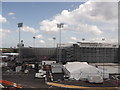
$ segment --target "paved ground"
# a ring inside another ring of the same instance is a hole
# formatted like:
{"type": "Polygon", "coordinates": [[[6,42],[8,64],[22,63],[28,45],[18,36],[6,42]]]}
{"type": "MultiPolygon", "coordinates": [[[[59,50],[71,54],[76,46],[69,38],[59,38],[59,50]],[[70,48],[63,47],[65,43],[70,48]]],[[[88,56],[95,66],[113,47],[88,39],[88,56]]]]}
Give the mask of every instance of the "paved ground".
{"type": "Polygon", "coordinates": [[[61,84],[74,85],[79,86],[92,87],[116,87],[120,86],[120,84],[119,84],[114,80],[107,80],[109,81],[104,81],[104,83],[98,84],[91,83],[83,81],[66,81],[60,82],[61,84]]]}
{"type": "Polygon", "coordinates": [[[2,79],[5,80],[17,83],[17,84],[21,84],[23,87],[24,88],[49,88],[48,84],[47,86],[46,84],[44,80],[45,79],[35,79],[34,76],[34,70],[32,70],[29,74],[17,73],[13,72],[15,73],[11,72],[13,73],[2,73],[2,79]]]}
{"type": "MultiPolygon", "coordinates": [[[[23,87],[24,88],[46,88],[44,89],[51,88],[55,88],[57,87],[50,86],[46,84],[44,79],[35,79],[34,76],[35,76],[34,73],[35,75],[35,70],[31,70],[28,74],[25,74],[21,72],[19,73],[13,72],[15,71],[7,72],[3,72],[2,75],[2,79],[5,80],[17,83],[17,84],[21,84],[23,87]]],[[[66,85],[74,85],[79,86],[94,87],[107,87],[105,86],[110,87],[114,87],[118,86],[118,85],[115,80],[109,80],[111,81],[107,81],[102,84],[91,84],[87,82],[81,81],[60,81],[56,83],[58,83],[66,85]]],[[[56,76],[55,74],[55,78],[52,79],[56,79],[60,77],[61,76],[57,74],[56,76]]],[[[50,81],[49,79],[48,81],[50,81]]]]}

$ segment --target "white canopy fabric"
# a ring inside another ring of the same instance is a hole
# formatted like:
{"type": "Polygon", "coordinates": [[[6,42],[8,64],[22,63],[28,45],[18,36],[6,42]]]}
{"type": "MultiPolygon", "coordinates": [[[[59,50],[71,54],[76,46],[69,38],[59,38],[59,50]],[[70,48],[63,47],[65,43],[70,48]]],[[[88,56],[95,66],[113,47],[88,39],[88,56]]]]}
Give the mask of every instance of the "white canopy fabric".
{"type": "Polygon", "coordinates": [[[109,73],[108,75],[105,71],[103,74],[103,70],[101,70],[95,67],[90,65],[86,62],[69,62],[65,65],[64,66],[69,72],[69,78],[77,80],[83,79],[87,79],[89,75],[90,76],[96,76],[100,75],[100,76],[105,78],[109,78],[109,73]]]}
{"type": "Polygon", "coordinates": [[[20,54],[18,53],[2,53],[2,55],[7,55],[18,56],[20,54]]]}
{"type": "Polygon", "coordinates": [[[0,56],[0,58],[7,58],[9,56],[0,56]]]}

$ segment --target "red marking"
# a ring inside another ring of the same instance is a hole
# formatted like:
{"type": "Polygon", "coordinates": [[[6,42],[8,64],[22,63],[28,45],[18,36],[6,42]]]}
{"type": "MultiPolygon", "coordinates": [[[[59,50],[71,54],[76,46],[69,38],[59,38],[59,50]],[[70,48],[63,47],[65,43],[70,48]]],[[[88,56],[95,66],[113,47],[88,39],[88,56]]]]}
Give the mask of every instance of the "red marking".
{"type": "MultiPolygon", "coordinates": [[[[15,83],[4,80],[0,80],[0,83],[3,83],[13,86],[14,84],[15,83]]],[[[17,87],[18,88],[22,88],[22,85],[18,84],[17,87]]]]}

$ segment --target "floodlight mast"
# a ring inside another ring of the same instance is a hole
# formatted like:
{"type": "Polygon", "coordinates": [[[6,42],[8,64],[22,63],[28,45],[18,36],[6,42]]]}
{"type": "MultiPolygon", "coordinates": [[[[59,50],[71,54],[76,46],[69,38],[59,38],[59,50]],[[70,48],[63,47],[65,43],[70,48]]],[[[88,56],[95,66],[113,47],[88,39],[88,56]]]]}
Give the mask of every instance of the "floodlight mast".
{"type": "Polygon", "coordinates": [[[23,26],[23,23],[18,23],[19,33],[19,42],[18,47],[19,45],[19,60],[20,58],[20,49],[21,45],[20,47],[21,39],[21,35],[20,30],[23,26]]]}
{"type": "MultiPolygon", "coordinates": [[[[102,38],[103,44],[103,49],[105,53],[105,48],[104,44],[105,38],[102,38]]],[[[104,69],[105,71],[104,66],[104,59],[106,59],[105,57],[103,60],[103,80],[104,78],[104,69]]],[[[106,57],[106,56],[107,55],[103,56],[106,57]]]]}
{"type": "Polygon", "coordinates": [[[56,47],[55,43],[56,37],[53,37],[53,42],[54,40],[53,47],[55,48],[56,47]]]}
{"type": "Polygon", "coordinates": [[[58,54],[59,58],[59,62],[61,62],[61,30],[63,27],[64,23],[59,23],[58,25],[57,23],[57,28],[59,28],[59,42],[58,46],[59,50],[59,56],[58,54]]]}
{"type": "Polygon", "coordinates": [[[33,37],[33,45],[35,48],[35,41],[36,37],[34,35],[33,37]]]}

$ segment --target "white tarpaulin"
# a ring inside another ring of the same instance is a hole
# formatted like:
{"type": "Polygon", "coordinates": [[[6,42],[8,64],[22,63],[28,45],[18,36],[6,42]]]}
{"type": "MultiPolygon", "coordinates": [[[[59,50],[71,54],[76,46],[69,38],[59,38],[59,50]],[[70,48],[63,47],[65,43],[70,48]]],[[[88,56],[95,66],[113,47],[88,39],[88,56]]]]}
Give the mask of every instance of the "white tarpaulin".
{"type": "Polygon", "coordinates": [[[109,78],[109,74],[104,71],[103,73],[103,70],[101,70],[95,67],[90,65],[85,62],[69,62],[65,65],[63,66],[68,70],[69,74],[69,78],[71,79],[80,80],[84,79],[88,79],[89,76],[98,76],[98,75],[104,78],[109,78]]]}

